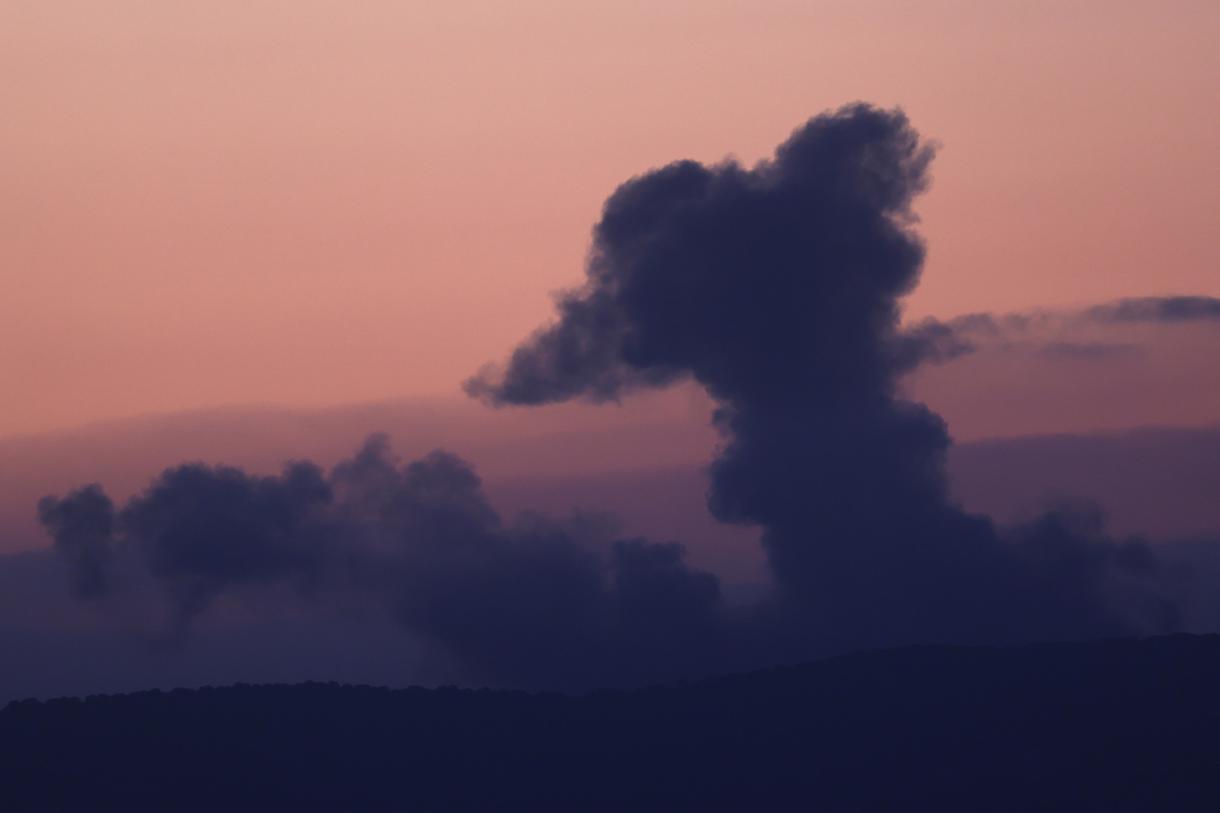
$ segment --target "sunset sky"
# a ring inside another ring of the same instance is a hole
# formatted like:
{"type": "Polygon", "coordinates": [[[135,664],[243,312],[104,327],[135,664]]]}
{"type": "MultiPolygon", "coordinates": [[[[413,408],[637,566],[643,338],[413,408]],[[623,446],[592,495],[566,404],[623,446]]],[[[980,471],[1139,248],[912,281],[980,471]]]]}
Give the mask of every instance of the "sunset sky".
{"type": "Polygon", "coordinates": [[[1220,629],[1220,4],[1214,0],[979,0],[452,2],[300,0],[0,0],[0,651],[29,652],[0,673],[0,699],[246,681],[307,679],[576,689],[675,680],[906,643],[1009,643],[1220,629]]]}
{"type": "MultiPolygon", "coordinates": [[[[415,3],[252,0],[240,3],[55,0],[9,0],[0,5],[1,126],[0,275],[0,438],[57,430],[108,419],[226,406],[315,407],[413,398],[460,398],[459,382],[550,317],[552,291],[579,284],[592,225],[605,198],[622,180],[677,158],[755,162],[809,116],[858,99],[905,110],[920,133],[940,144],[931,191],[916,203],[929,253],[921,285],[908,301],[908,318],[1093,305],[1131,296],[1220,295],[1220,161],[1220,5],[1210,0],[1143,2],[610,2],[415,3]]],[[[963,437],[1150,423],[1204,424],[1220,416],[1212,334],[1146,338],[1173,347],[1179,373],[1150,363],[1102,381],[1077,370],[936,371],[927,392],[963,437]],[[1078,386],[1080,410],[1037,398],[1040,381],[1078,386]],[[991,392],[1013,374],[1033,384],[1028,407],[991,392]],[[1144,404],[1116,415],[1087,415],[1116,396],[1144,404]]]]}

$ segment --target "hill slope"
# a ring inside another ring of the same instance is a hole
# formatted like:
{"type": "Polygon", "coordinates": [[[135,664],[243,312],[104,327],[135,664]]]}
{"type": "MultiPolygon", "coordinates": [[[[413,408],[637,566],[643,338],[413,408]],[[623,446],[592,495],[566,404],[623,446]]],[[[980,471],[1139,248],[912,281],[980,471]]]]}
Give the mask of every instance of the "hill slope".
{"type": "Polygon", "coordinates": [[[920,647],[864,654],[675,687],[574,696],[446,689],[392,690],[327,684],[252,686],[11,704],[0,713],[0,807],[6,810],[107,809],[271,809],[784,810],[788,809],[1133,810],[1220,809],[1220,636],[1175,637],[1006,648],[920,647]]]}

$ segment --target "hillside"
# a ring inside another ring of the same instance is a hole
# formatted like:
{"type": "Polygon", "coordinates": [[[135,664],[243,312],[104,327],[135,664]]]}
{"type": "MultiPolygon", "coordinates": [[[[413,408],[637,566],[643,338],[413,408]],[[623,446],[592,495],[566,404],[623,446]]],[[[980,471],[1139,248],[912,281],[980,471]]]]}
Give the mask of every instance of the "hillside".
{"type": "Polygon", "coordinates": [[[7,810],[108,809],[603,809],[781,809],[1142,810],[1216,809],[1220,792],[1220,636],[1160,638],[1012,648],[921,647],[865,654],[679,686],[574,697],[446,688],[394,690],[321,684],[231,687],[11,704],[0,713],[1,807],[7,810]]]}

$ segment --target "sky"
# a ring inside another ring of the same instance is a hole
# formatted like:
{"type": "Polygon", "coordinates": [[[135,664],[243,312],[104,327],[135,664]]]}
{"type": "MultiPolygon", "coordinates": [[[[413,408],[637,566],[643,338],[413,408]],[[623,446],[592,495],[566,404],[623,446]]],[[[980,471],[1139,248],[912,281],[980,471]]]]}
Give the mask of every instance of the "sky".
{"type": "Polygon", "coordinates": [[[456,682],[566,689],[687,677],[878,646],[935,641],[997,643],[1220,628],[1213,586],[1220,573],[1220,254],[1214,234],[1220,207],[1220,6],[1213,2],[626,2],[402,3],[398,2],[0,2],[0,174],[0,645],[34,652],[0,682],[0,698],[258,679],[456,682]]]}
{"type": "MultiPolygon", "coordinates": [[[[59,430],[107,419],[226,406],[328,406],[394,399],[458,397],[461,380],[548,317],[551,293],[580,283],[592,224],[606,195],[625,179],[677,158],[758,160],[808,116],[859,99],[904,109],[919,132],[941,144],[930,191],[916,204],[929,250],[922,283],[906,304],[909,318],[1086,305],[1128,296],[1220,293],[1215,223],[1220,204],[1218,93],[1220,10],[1213,2],[753,2],[411,3],[371,2],[107,3],[7,0],[0,10],[0,96],[8,113],[0,134],[0,269],[6,295],[0,299],[0,437],[59,430]]],[[[970,436],[1019,433],[1032,428],[985,418],[1004,406],[982,403],[955,421],[970,436]]],[[[1199,423],[1207,416],[1161,405],[1115,421],[1199,423]]],[[[949,413],[971,385],[938,381],[935,394],[949,413]]]]}

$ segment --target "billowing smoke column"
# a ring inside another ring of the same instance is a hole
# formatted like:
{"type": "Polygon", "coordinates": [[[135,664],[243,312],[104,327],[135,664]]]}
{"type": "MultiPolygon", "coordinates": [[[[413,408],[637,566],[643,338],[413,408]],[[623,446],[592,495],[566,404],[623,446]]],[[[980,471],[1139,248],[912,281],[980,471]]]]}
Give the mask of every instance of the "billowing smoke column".
{"type": "Polygon", "coordinates": [[[1149,560],[1053,517],[1004,540],[988,519],[964,514],[949,499],[944,464],[949,437],[943,421],[924,406],[897,397],[899,378],[921,361],[953,354],[952,339],[930,325],[906,334],[899,329],[899,301],[917,282],[925,250],[913,226],[912,200],[927,187],[931,152],[901,114],[857,105],[811,120],[778,148],[773,159],[747,169],[731,161],[713,167],[683,161],[635,178],[613,193],[596,228],[586,284],[559,300],[559,319],[517,348],[503,369],[488,368],[466,384],[468,392],[493,404],[537,404],[579,397],[609,401],[635,389],[692,377],[718,401],[715,422],[725,441],[711,467],[710,511],[722,521],[762,525],[764,543],[783,601],[800,620],[798,637],[834,648],[918,640],[1009,640],[1118,633],[1146,610],[1161,618],[1171,610],[1150,597],[1146,606],[1115,606],[1105,595],[1113,575],[1151,569],[1149,560]]]}
{"type": "Polygon", "coordinates": [[[613,194],[596,229],[586,285],[560,299],[558,320],[517,349],[502,370],[489,369],[466,384],[469,392],[494,404],[537,404],[581,397],[601,401],[691,377],[714,396],[723,443],[710,467],[710,509],[722,521],[760,526],[777,587],[773,597],[749,609],[725,607],[716,577],[687,568],[679,546],[609,538],[595,527],[531,517],[507,523],[490,507],[470,466],[443,451],[400,466],[379,437],[327,474],[308,462],[291,464],[276,478],[193,464],[169,470],[119,510],[96,486],[42,502],[40,512],[79,596],[103,604],[134,581],[151,582],[168,603],[176,635],[221,596],[292,591],[313,602],[353,596],[375,603],[465,667],[467,679],[508,685],[572,688],[668,679],[871,646],[926,641],[991,642],[1085,637],[1173,627],[1174,607],[1158,595],[1156,564],[1143,544],[1110,540],[1088,512],[1058,511],[1001,534],[987,518],[964,514],[949,498],[943,464],[950,437],[938,415],[897,395],[899,379],[918,364],[963,353],[953,330],[931,322],[904,333],[899,327],[899,300],[916,284],[924,253],[913,227],[912,201],[927,185],[931,152],[900,114],[858,105],[812,119],[760,165],[677,163],[632,179],[613,194]]]}

